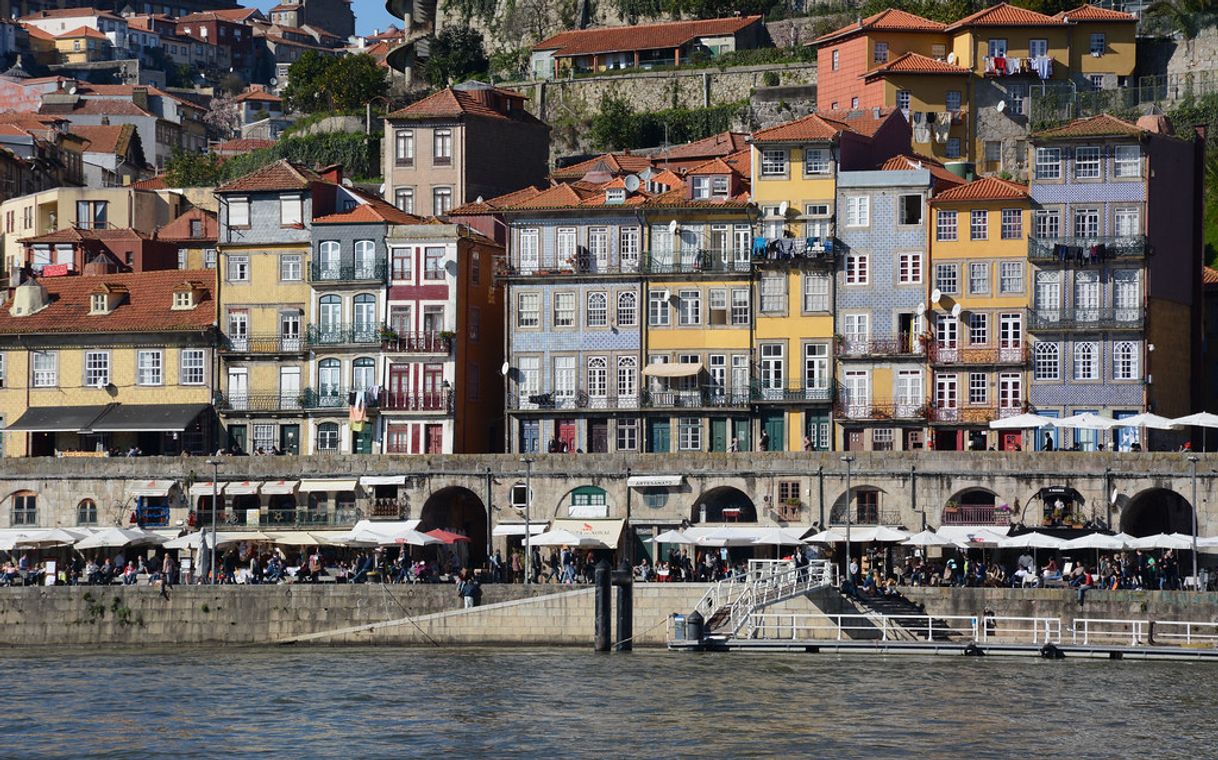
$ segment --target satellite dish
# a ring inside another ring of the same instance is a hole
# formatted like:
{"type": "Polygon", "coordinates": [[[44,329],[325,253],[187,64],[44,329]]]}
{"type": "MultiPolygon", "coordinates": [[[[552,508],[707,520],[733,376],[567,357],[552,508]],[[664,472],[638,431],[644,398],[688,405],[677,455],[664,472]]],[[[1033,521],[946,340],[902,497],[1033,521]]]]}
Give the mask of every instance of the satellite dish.
{"type": "Polygon", "coordinates": [[[947,63],[955,65],[957,58],[955,52],[949,52],[947,55],[947,63]]]}
{"type": "Polygon", "coordinates": [[[77,92],[77,86],[73,86],[68,89],[69,94],[75,95],[77,92]]]}
{"type": "Polygon", "coordinates": [[[935,288],[931,294],[931,299],[932,303],[937,304],[940,302],[942,296],[941,289],[935,288]]]}
{"type": "Polygon", "coordinates": [[[278,83],[278,79],[275,77],[271,77],[273,78],[270,78],[269,82],[272,86],[276,86],[278,83]]]}
{"type": "Polygon", "coordinates": [[[379,187],[378,195],[379,193],[383,198],[386,190],[386,185],[385,183],[381,183],[379,187]]]}
{"type": "Polygon", "coordinates": [[[1110,499],[1111,499],[1111,504],[1115,506],[1119,500],[1120,494],[1119,489],[1113,489],[1110,499]]]}
{"type": "Polygon", "coordinates": [[[627,175],[623,180],[625,188],[628,192],[633,193],[637,191],[641,186],[641,180],[638,176],[631,174],[633,175],[627,175]]]}
{"type": "Polygon", "coordinates": [[[789,203],[786,201],[782,201],[779,206],[778,212],[780,216],[785,217],[789,210],[789,203]]]}
{"type": "Polygon", "coordinates": [[[955,304],[951,310],[951,314],[953,318],[959,318],[962,312],[962,308],[959,304],[955,304]]]}
{"type": "Polygon", "coordinates": [[[350,178],[343,178],[342,183],[343,187],[354,187],[354,185],[350,178]]]}
{"type": "Polygon", "coordinates": [[[482,195],[480,195],[476,197],[476,203],[480,204],[484,202],[484,199],[482,195]]]}
{"type": "Polygon", "coordinates": [[[501,367],[500,371],[502,376],[506,377],[509,373],[510,369],[510,366],[508,362],[504,362],[501,367]]]}
{"type": "Polygon", "coordinates": [[[668,227],[670,234],[676,234],[679,227],[679,224],[677,220],[674,219],[670,221],[668,227]]]}
{"type": "Polygon", "coordinates": [[[1006,108],[1006,103],[1004,100],[1000,100],[995,107],[996,111],[1000,113],[1004,112],[1006,108]]]}
{"type": "Polygon", "coordinates": [[[916,308],[919,315],[926,311],[926,306],[925,302],[919,302],[916,308]]]}

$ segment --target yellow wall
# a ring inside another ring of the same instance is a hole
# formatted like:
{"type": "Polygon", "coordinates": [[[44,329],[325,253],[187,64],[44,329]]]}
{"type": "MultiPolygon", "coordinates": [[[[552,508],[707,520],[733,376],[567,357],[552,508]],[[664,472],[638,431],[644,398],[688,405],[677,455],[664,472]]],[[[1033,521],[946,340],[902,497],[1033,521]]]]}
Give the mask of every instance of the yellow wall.
{"type": "MultiPolygon", "coordinates": [[[[804,163],[804,151],[802,147],[786,147],[788,154],[788,176],[784,178],[762,178],[761,173],[761,147],[754,147],[752,155],[753,166],[752,201],[759,206],[775,206],[786,200],[789,206],[787,229],[797,236],[803,236],[802,223],[795,221],[796,217],[802,217],[806,205],[812,203],[827,203],[832,214],[835,194],[836,151],[832,156],[830,174],[805,177],[803,173],[804,163]]],[[[819,149],[830,148],[830,143],[808,144],[811,148],[819,149]]]]}
{"type": "Polygon", "coordinates": [[[674,295],[671,313],[671,325],[664,327],[649,326],[647,330],[647,348],[649,352],[660,352],[689,353],[719,350],[748,350],[750,345],[750,325],[708,325],[709,315],[710,291],[714,289],[728,289],[728,316],[730,322],[730,289],[735,288],[749,288],[749,282],[744,279],[698,280],[682,280],[664,281],[653,278],[649,283],[650,289],[667,289],[674,295]],[[702,324],[698,326],[682,326],[678,324],[679,311],[676,298],[681,290],[700,290],[702,324]]]}
{"type": "Polygon", "coordinates": [[[940,144],[932,139],[929,143],[912,143],[912,151],[942,160],[966,160],[970,158],[969,122],[971,107],[970,101],[971,89],[968,74],[957,76],[931,75],[893,75],[884,77],[884,103],[886,107],[897,107],[897,93],[902,90],[910,91],[910,112],[941,112],[946,110],[946,93],[953,90],[961,93],[961,119],[950,128],[949,136],[960,139],[961,155],[954,159],[947,157],[947,143],[940,144]]]}
{"type": "Polygon", "coordinates": [[[874,31],[867,34],[868,43],[867,62],[868,69],[881,65],[874,61],[875,42],[886,42],[889,47],[888,62],[907,52],[915,52],[929,57],[933,56],[933,46],[937,44],[947,46],[948,38],[947,34],[880,31],[874,31]]]}
{"type": "Polygon", "coordinates": [[[1100,73],[1108,73],[1123,76],[1133,75],[1136,63],[1136,23],[1103,23],[1083,22],[1072,29],[1070,64],[1071,71],[1083,74],[1100,73]],[[1101,57],[1090,56],[1090,37],[1091,33],[1103,33],[1106,37],[1106,51],[1101,57]]]}
{"type": "Polygon", "coordinates": [[[927,225],[930,237],[930,287],[934,289],[934,264],[953,261],[960,262],[960,296],[944,296],[941,307],[948,310],[957,302],[966,310],[976,308],[1023,308],[1029,304],[1031,285],[1031,270],[1026,261],[1028,251],[1027,240],[1032,222],[1029,201],[975,201],[967,202],[937,203],[933,205],[927,225]],[[1000,297],[998,290],[999,262],[1013,259],[1024,260],[1024,293],[1000,297]],[[989,295],[970,296],[968,292],[967,262],[991,261],[991,281],[989,295]],[[1001,240],[1001,210],[1005,208],[1021,208],[1022,234],[1018,239],[1001,240]],[[937,241],[935,231],[939,211],[957,211],[957,241],[937,241]],[[988,240],[970,241],[971,211],[986,209],[988,224],[988,240]]]}
{"type": "Polygon", "coordinates": [[[952,47],[957,56],[956,64],[972,70],[980,75],[985,73],[984,59],[988,53],[988,40],[994,38],[1006,38],[1008,55],[1027,58],[1030,39],[1047,39],[1050,56],[1054,58],[1053,80],[1065,78],[1065,69],[1069,64],[1069,28],[1064,27],[985,27],[956,31],[952,47]]]}

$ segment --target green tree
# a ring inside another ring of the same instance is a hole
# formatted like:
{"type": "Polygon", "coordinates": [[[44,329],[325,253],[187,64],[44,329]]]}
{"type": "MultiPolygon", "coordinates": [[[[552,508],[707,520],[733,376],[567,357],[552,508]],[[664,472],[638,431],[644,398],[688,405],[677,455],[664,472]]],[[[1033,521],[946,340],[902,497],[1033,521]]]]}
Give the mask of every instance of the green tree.
{"type": "Polygon", "coordinates": [[[1218,0],[1156,0],[1146,11],[1145,15],[1148,21],[1160,25],[1173,34],[1178,34],[1186,40],[1191,40],[1197,36],[1202,29],[1218,23],[1218,0]]]}
{"type": "Polygon", "coordinates": [[[165,168],[165,181],[169,187],[212,187],[218,184],[221,178],[220,160],[215,156],[185,151],[176,147],[165,168]]]}
{"type": "Polygon", "coordinates": [[[388,91],[388,78],[386,72],[371,56],[364,54],[335,57],[321,54],[315,51],[308,51],[289,68],[288,81],[283,94],[290,108],[307,113],[326,111],[339,112],[354,112],[362,109],[367,101],[388,91]]]}
{"type": "Polygon", "coordinates": [[[428,81],[434,86],[441,87],[487,72],[490,64],[484,47],[483,38],[480,32],[468,26],[450,26],[441,31],[431,43],[429,56],[424,68],[424,73],[428,81]]]}
{"type": "Polygon", "coordinates": [[[592,120],[589,133],[593,145],[604,151],[622,150],[636,145],[638,138],[637,122],[633,108],[625,98],[611,92],[605,94],[602,98],[600,110],[592,120]]]}

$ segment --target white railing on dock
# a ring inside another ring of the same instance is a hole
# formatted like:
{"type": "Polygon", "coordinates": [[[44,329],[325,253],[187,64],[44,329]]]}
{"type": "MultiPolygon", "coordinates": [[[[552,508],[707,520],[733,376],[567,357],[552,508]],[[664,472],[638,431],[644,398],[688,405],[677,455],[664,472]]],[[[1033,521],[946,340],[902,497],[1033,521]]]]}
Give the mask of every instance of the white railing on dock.
{"type": "Polygon", "coordinates": [[[1083,645],[1118,642],[1132,646],[1147,645],[1177,645],[1191,646],[1203,644],[1213,647],[1218,645],[1218,622],[1077,618],[1073,622],[1072,643],[1083,645]]]}
{"type": "Polygon", "coordinates": [[[1040,644],[1061,642],[1061,618],[988,616],[981,618],[974,616],[912,615],[793,613],[758,613],[752,614],[749,629],[753,638],[772,640],[819,640],[874,639],[879,641],[916,640],[920,636],[929,641],[935,640],[935,636],[955,637],[957,641],[1025,643],[1040,644]]]}
{"type": "Polygon", "coordinates": [[[1007,616],[985,616],[983,620],[981,641],[1002,641],[1023,643],[1029,641],[1034,644],[1061,643],[1062,622],[1060,618],[1007,616]]]}
{"type": "MultiPolygon", "coordinates": [[[[797,567],[792,563],[779,562],[771,565],[758,567],[757,574],[746,585],[744,591],[727,607],[728,616],[717,628],[732,635],[751,636],[751,630],[743,630],[758,611],[770,605],[805,594],[813,590],[833,586],[835,578],[835,567],[830,561],[814,561],[803,567],[797,567]]],[[[751,567],[748,574],[754,573],[751,567]]]]}

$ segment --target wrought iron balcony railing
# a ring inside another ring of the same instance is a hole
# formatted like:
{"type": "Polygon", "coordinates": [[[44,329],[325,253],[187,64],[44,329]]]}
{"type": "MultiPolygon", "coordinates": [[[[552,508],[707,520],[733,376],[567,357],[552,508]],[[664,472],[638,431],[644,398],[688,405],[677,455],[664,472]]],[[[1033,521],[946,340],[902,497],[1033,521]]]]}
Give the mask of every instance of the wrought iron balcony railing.
{"type": "Polygon", "coordinates": [[[312,261],[310,267],[310,277],[312,281],[347,282],[382,281],[386,279],[387,270],[386,261],[364,262],[355,262],[351,260],[344,260],[337,262],[312,261]]]}
{"type": "Polygon", "coordinates": [[[278,334],[251,334],[239,335],[225,334],[224,339],[224,346],[222,350],[233,353],[250,354],[274,354],[301,353],[306,350],[306,341],[301,335],[289,336],[278,334]]]}
{"type": "Polygon", "coordinates": [[[905,402],[858,400],[839,399],[835,407],[835,413],[840,419],[852,420],[926,420],[930,406],[926,401],[915,401],[905,402]]]}
{"type": "Polygon", "coordinates": [[[1025,412],[1027,408],[1026,404],[1021,403],[1016,406],[997,406],[993,405],[975,406],[970,405],[950,407],[931,406],[928,410],[929,421],[933,423],[986,424],[994,420],[1016,416],[1025,412]]]}
{"type": "Polygon", "coordinates": [[[380,408],[387,411],[451,411],[451,391],[441,391],[409,393],[386,391],[381,394],[379,400],[380,408]]]}
{"type": "Polygon", "coordinates": [[[994,347],[975,347],[945,346],[936,342],[928,344],[929,361],[933,365],[945,366],[964,365],[982,366],[987,365],[1022,365],[1028,362],[1028,346],[1024,343],[994,347]]]}
{"type": "Polygon", "coordinates": [[[918,336],[911,334],[903,334],[895,337],[865,338],[846,337],[836,343],[835,351],[838,357],[844,359],[878,357],[919,356],[925,354],[925,348],[918,336]]]}
{"type": "MultiPolygon", "coordinates": [[[[222,412],[273,412],[302,411],[318,409],[343,408],[349,406],[352,401],[353,390],[335,387],[318,390],[309,388],[291,392],[234,392],[219,393],[216,408],[222,412]]],[[[377,408],[384,394],[365,393],[364,405],[371,409],[377,408]]]]}
{"type": "Polygon", "coordinates": [[[380,332],[382,350],[388,353],[436,353],[445,354],[449,352],[451,344],[451,339],[449,335],[434,331],[427,331],[398,333],[390,331],[380,332]]]}
{"type": "Polygon", "coordinates": [[[1056,262],[1083,266],[1101,263],[1106,260],[1115,259],[1144,258],[1149,252],[1148,240],[1145,235],[1130,235],[1126,236],[1102,236],[1050,238],[1028,237],[1028,259],[1038,263],[1056,262]]]}
{"type": "Polygon", "coordinates": [[[791,384],[781,387],[768,386],[762,383],[754,383],[751,390],[752,401],[759,403],[793,403],[804,402],[825,403],[833,401],[835,394],[835,389],[832,384],[826,385],[805,385],[791,384]]]}
{"type": "Polygon", "coordinates": [[[1034,309],[1029,312],[1029,330],[1087,330],[1110,329],[1141,329],[1145,320],[1145,311],[1141,308],[1076,308],[1051,309],[1034,309]]]}
{"type": "Polygon", "coordinates": [[[312,346],[361,345],[359,346],[376,345],[381,342],[381,326],[373,324],[334,324],[332,325],[308,325],[306,337],[307,343],[312,346]]]}

